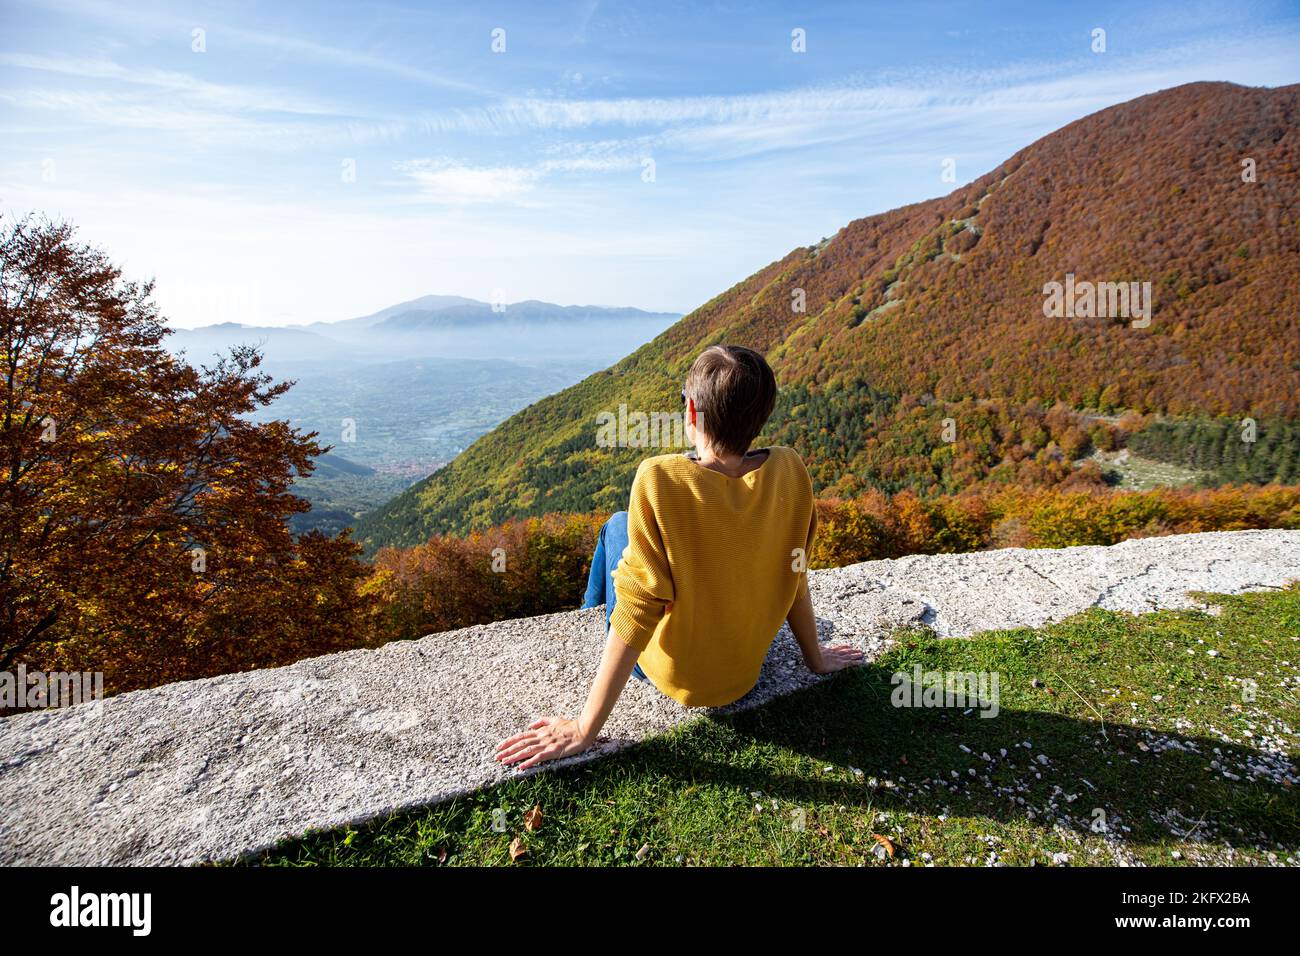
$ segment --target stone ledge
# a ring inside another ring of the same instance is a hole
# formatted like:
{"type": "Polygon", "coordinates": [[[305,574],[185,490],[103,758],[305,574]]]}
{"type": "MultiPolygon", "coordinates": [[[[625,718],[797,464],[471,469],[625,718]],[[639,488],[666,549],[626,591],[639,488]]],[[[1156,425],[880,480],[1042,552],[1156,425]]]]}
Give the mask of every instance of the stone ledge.
{"type": "MultiPolygon", "coordinates": [[[[0,719],[0,864],[182,864],[240,856],[310,830],[357,823],[395,811],[451,798],[513,775],[491,758],[495,743],[543,713],[578,713],[603,644],[603,611],[595,608],[474,627],[366,650],[329,655],[278,668],[168,685],[85,705],[0,719]]],[[[1232,593],[1283,586],[1300,575],[1300,531],[1245,531],[1142,539],[1113,546],[908,557],[810,573],[810,582],[822,638],[855,643],[875,657],[885,648],[887,635],[898,625],[925,623],[942,636],[962,636],[988,629],[1040,625],[1094,606],[1136,612],[1193,605],[1187,591],[1232,593]]],[[[593,759],[690,720],[693,714],[648,686],[632,680],[605,728],[606,740],[597,750],[565,762],[593,759]]],[[[819,680],[803,668],[794,642],[784,627],[771,651],[758,687],[733,708],[751,707],[819,680]]]]}

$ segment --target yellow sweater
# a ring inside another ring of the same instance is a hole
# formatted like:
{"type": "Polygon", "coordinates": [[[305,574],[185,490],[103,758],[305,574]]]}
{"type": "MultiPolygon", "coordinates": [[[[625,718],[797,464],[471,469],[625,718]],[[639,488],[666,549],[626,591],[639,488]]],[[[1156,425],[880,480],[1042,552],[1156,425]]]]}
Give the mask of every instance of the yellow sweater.
{"type": "Polygon", "coordinates": [[[816,528],[811,480],[795,450],[777,446],[758,468],[738,478],[728,477],[680,454],[658,456],[641,462],[631,490],[628,525],[629,543],[613,575],[616,600],[610,628],[627,644],[640,652],[640,667],[660,690],[687,706],[721,706],[737,700],[754,687],[770,644],[797,597],[816,528]]]}

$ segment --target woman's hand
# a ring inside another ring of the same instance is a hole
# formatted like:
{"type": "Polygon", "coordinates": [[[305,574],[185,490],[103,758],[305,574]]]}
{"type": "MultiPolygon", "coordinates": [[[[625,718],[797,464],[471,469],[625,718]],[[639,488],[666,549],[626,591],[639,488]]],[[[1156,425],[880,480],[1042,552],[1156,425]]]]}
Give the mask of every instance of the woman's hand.
{"type": "Polygon", "coordinates": [[[864,653],[853,646],[840,644],[820,647],[820,657],[817,666],[809,664],[809,669],[815,673],[821,675],[829,674],[862,663],[864,659],[864,653]]]}
{"type": "Polygon", "coordinates": [[[526,731],[506,739],[498,745],[495,760],[507,764],[522,762],[519,769],[526,769],[548,760],[554,760],[580,753],[588,749],[594,741],[594,735],[590,737],[583,731],[578,721],[556,717],[545,717],[533,722],[526,731]]]}
{"type": "Polygon", "coordinates": [[[824,675],[863,663],[864,654],[850,645],[832,645],[822,646],[819,641],[814,613],[806,576],[800,580],[797,593],[786,620],[799,646],[807,667],[815,674],[824,675]]]}
{"type": "Polygon", "coordinates": [[[611,630],[607,637],[604,652],[580,719],[576,721],[558,717],[544,717],[532,723],[526,731],[503,741],[497,746],[495,760],[507,764],[520,764],[520,769],[526,769],[543,762],[581,753],[592,745],[632,672],[639,652],[628,645],[611,630]]]}

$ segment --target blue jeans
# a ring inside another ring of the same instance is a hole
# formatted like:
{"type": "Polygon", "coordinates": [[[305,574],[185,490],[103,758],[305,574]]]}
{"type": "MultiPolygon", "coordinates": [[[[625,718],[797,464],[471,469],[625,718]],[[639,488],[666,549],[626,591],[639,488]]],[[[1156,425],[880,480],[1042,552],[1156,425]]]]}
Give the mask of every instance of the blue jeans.
{"type": "MultiPolygon", "coordinates": [[[[613,574],[628,544],[628,512],[622,511],[614,513],[601,529],[593,556],[586,589],[581,608],[593,608],[603,603],[606,607],[606,627],[607,633],[616,601],[613,574]]],[[[638,664],[634,665],[633,675],[643,681],[649,680],[638,664]]]]}

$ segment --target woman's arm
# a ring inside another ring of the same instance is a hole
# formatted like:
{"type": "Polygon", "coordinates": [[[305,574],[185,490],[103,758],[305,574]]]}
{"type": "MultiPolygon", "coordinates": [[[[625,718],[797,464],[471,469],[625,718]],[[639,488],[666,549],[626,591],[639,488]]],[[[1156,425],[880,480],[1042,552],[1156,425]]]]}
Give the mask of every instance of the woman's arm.
{"type": "Polygon", "coordinates": [[[525,769],[542,762],[581,753],[592,745],[628,680],[640,653],[620,639],[611,627],[597,673],[581,715],[576,721],[567,718],[545,717],[536,721],[524,732],[508,738],[497,746],[496,760],[509,765],[523,760],[520,768],[525,769]]]}
{"type": "Polygon", "coordinates": [[[656,479],[642,462],[633,481],[628,508],[628,541],[615,574],[615,595],[605,594],[605,599],[615,601],[603,655],[581,716],[576,720],[546,716],[535,722],[525,731],[498,744],[496,759],[508,765],[522,761],[520,769],[581,752],[591,746],[621,693],[640,654],[649,643],[675,592],[661,533],[653,507],[652,486],[656,479]]]}
{"type": "Polygon", "coordinates": [[[818,674],[828,674],[862,662],[864,653],[849,645],[829,645],[823,648],[818,640],[812,603],[805,576],[801,576],[799,589],[787,618],[787,622],[800,647],[806,664],[811,671],[818,674]]]}

